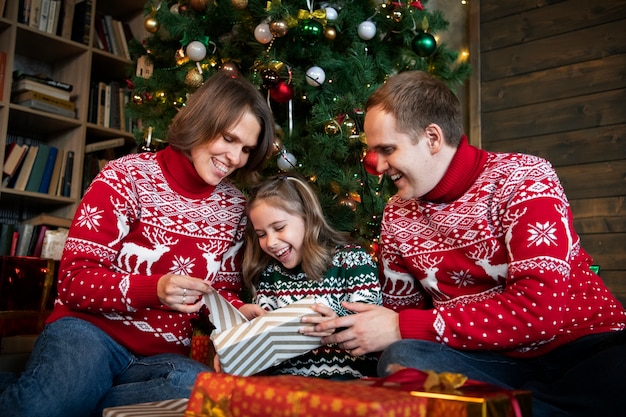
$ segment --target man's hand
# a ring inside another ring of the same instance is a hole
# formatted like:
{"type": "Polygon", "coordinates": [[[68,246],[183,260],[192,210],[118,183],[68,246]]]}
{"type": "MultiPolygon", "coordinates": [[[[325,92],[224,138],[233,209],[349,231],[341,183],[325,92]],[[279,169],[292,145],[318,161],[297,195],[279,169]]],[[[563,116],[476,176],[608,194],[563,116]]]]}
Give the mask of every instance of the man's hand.
{"type": "Polygon", "coordinates": [[[312,306],[313,310],[320,314],[320,316],[315,315],[305,316],[300,320],[304,323],[314,324],[308,326],[304,326],[299,329],[300,333],[307,336],[320,337],[331,335],[333,332],[333,330],[323,331],[316,331],[316,325],[320,323],[334,319],[338,317],[334,310],[333,310],[325,304],[317,303],[312,306]]]}
{"type": "MultiPolygon", "coordinates": [[[[335,343],[355,356],[359,356],[368,353],[382,351],[392,343],[401,339],[398,322],[398,313],[384,307],[370,304],[342,302],[343,307],[355,313],[350,315],[318,323],[315,327],[315,332],[331,332],[333,333],[322,338],[322,344],[331,344],[335,343]]],[[[301,321],[308,322],[309,318],[304,317],[301,321]]],[[[313,309],[318,309],[317,304],[313,309]]]]}

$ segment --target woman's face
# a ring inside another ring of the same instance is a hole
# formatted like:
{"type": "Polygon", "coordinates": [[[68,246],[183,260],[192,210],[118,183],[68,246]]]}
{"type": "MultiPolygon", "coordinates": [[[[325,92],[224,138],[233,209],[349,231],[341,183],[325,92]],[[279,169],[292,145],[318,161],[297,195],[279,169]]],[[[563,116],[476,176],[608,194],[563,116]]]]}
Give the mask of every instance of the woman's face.
{"type": "Polygon", "coordinates": [[[262,200],[258,200],[250,207],[249,214],[249,218],[252,224],[262,250],[270,256],[282,263],[285,268],[292,269],[299,265],[302,260],[303,243],[306,230],[304,219],[298,216],[293,215],[262,200]]]}
{"type": "Polygon", "coordinates": [[[251,112],[247,111],[243,115],[241,119],[222,135],[218,136],[215,140],[198,145],[191,150],[191,160],[196,171],[207,184],[215,186],[237,169],[246,165],[251,151],[255,149],[261,130],[261,126],[257,119],[251,112]]]}

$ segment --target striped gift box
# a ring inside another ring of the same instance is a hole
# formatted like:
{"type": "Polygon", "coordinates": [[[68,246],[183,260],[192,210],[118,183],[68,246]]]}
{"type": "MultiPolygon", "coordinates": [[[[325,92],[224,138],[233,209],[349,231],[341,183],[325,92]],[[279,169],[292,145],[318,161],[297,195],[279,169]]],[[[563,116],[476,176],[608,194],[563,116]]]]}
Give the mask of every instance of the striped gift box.
{"type": "Polygon", "coordinates": [[[105,408],[103,411],[103,417],[183,417],[189,401],[186,397],[185,398],[177,399],[158,401],[131,405],[105,408]]]}
{"type": "Polygon", "coordinates": [[[219,357],[222,370],[227,373],[240,376],[249,376],[321,346],[319,337],[306,336],[299,333],[298,329],[306,325],[300,321],[304,315],[319,315],[309,308],[315,303],[313,298],[304,299],[282,308],[269,312],[262,316],[249,321],[225,299],[215,292],[205,295],[205,302],[211,313],[211,319],[216,328],[211,336],[216,351],[219,357]]]}

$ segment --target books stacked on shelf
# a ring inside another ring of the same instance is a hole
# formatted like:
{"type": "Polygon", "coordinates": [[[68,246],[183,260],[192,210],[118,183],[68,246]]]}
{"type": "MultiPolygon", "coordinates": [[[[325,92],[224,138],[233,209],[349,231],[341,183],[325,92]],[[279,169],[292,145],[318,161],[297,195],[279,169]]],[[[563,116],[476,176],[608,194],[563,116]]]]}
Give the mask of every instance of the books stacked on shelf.
{"type": "MultiPolygon", "coordinates": [[[[84,27],[86,17],[83,15],[87,10],[86,6],[76,7],[76,3],[82,3],[78,0],[25,0],[20,2],[21,9],[18,18],[19,22],[29,26],[30,28],[38,30],[54,35],[58,35],[68,39],[72,39],[72,32],[74,23],[75,9],[86,9],[82,12],[79,10],[79,15],[81,15],[83,26],[84,27]]],[[[84,36],[84,28],[83,28],[80,36],[84,36]]],[[[92,10],[89,4],[89,12],[92,10]]]]}
{"type": "Polygon", "coordinates": [[[132,32],[129,25],[119,20],[115,19],[110,15],[98,15],[94,20],[97,45],[100,49],[129,60],[131,59],[129,51],[128,44],[133,37],[132,32]]]}
{"type": "Polygon", "coordinates": [[[75,103],[71,101],[71,92],[73,88],[71,84],[62,82],[43,76],[33,75],[14,72],[12,88],[12,102],[35,109],[52,113],[67,117],[76,118],[76,112],[75,103]]]}
{"type": "Polygon", "coordinates": [[[18,256],[31,256],[49,258],[59,260],[67,235],[72,220],[44,213],[24,221],[13,227],[17,233],[16,248],[13,255],[18,256]]]}
{"type": "Polygon", "coordinates": [[[83,194],[96,176],[105,165],[111,160],[120,156],[125,152],[118,152],[126,143],[126,139],[122,137],[118,137],[90,143],[86,145],[85,150],[82,185],[82,192],[83,194]]]}
{"type": "Polygon", "coordinates": [[[128,120],[125,114],[125,108],[130,98],[130,90],[117,81],[108,82],[100,81],[98,82],[92,82],[90,90],[90,102],[88,116],[88,122],[105,127],[121,130],[130,131],[128,128],[128,120]]]}
{"type": "Polygon", "coordinates": [[[71,193],[71,183],[73,167],[74,151],[63,150],[47,144],[33,144],[29,145],[12,143],[6,146],[8,151],[3,170],[3,187],[21,191],[26,191],[47,194],[53,196],[62,196],[69,197],[71,193]]]}

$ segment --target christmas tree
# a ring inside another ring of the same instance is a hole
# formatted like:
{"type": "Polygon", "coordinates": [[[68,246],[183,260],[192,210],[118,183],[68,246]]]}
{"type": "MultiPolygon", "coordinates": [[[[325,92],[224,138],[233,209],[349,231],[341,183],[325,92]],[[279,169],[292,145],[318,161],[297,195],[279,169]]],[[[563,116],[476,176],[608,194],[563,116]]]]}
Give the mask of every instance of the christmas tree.
{"type": "Polygon", "coordinates": [[[143,122],[135,132],[137,142],[147,150],[166,140],[167,126],[190,94],[217,71],[229,71],[250,79],[267,96],[275,117],[278,132],[265,174],[294,170],[307,177],[316,188],[328,219],[335,227],[350,232],[371,248],[376,245],[380,216],[386,201],[394,192],[393,185],[376,171],[376,155],[367,151],[363,131],[363,107],[368,96],[392,74],[408,70],[424,70],[440,78],[454,89],[470,76],[469,64],[457,61],[458,53],[437,42],[435,35],[449,27],[441,11],[429,12],[425,7],[428,1],[344,0],[318,2],[311,0],[185,0],[175,1],[149,0],[145,7],[145,28],[151,34],[142,42],[131,46],[137,69],[130,81],[133,98],[127,108],[128,115],[143,122]]]}

